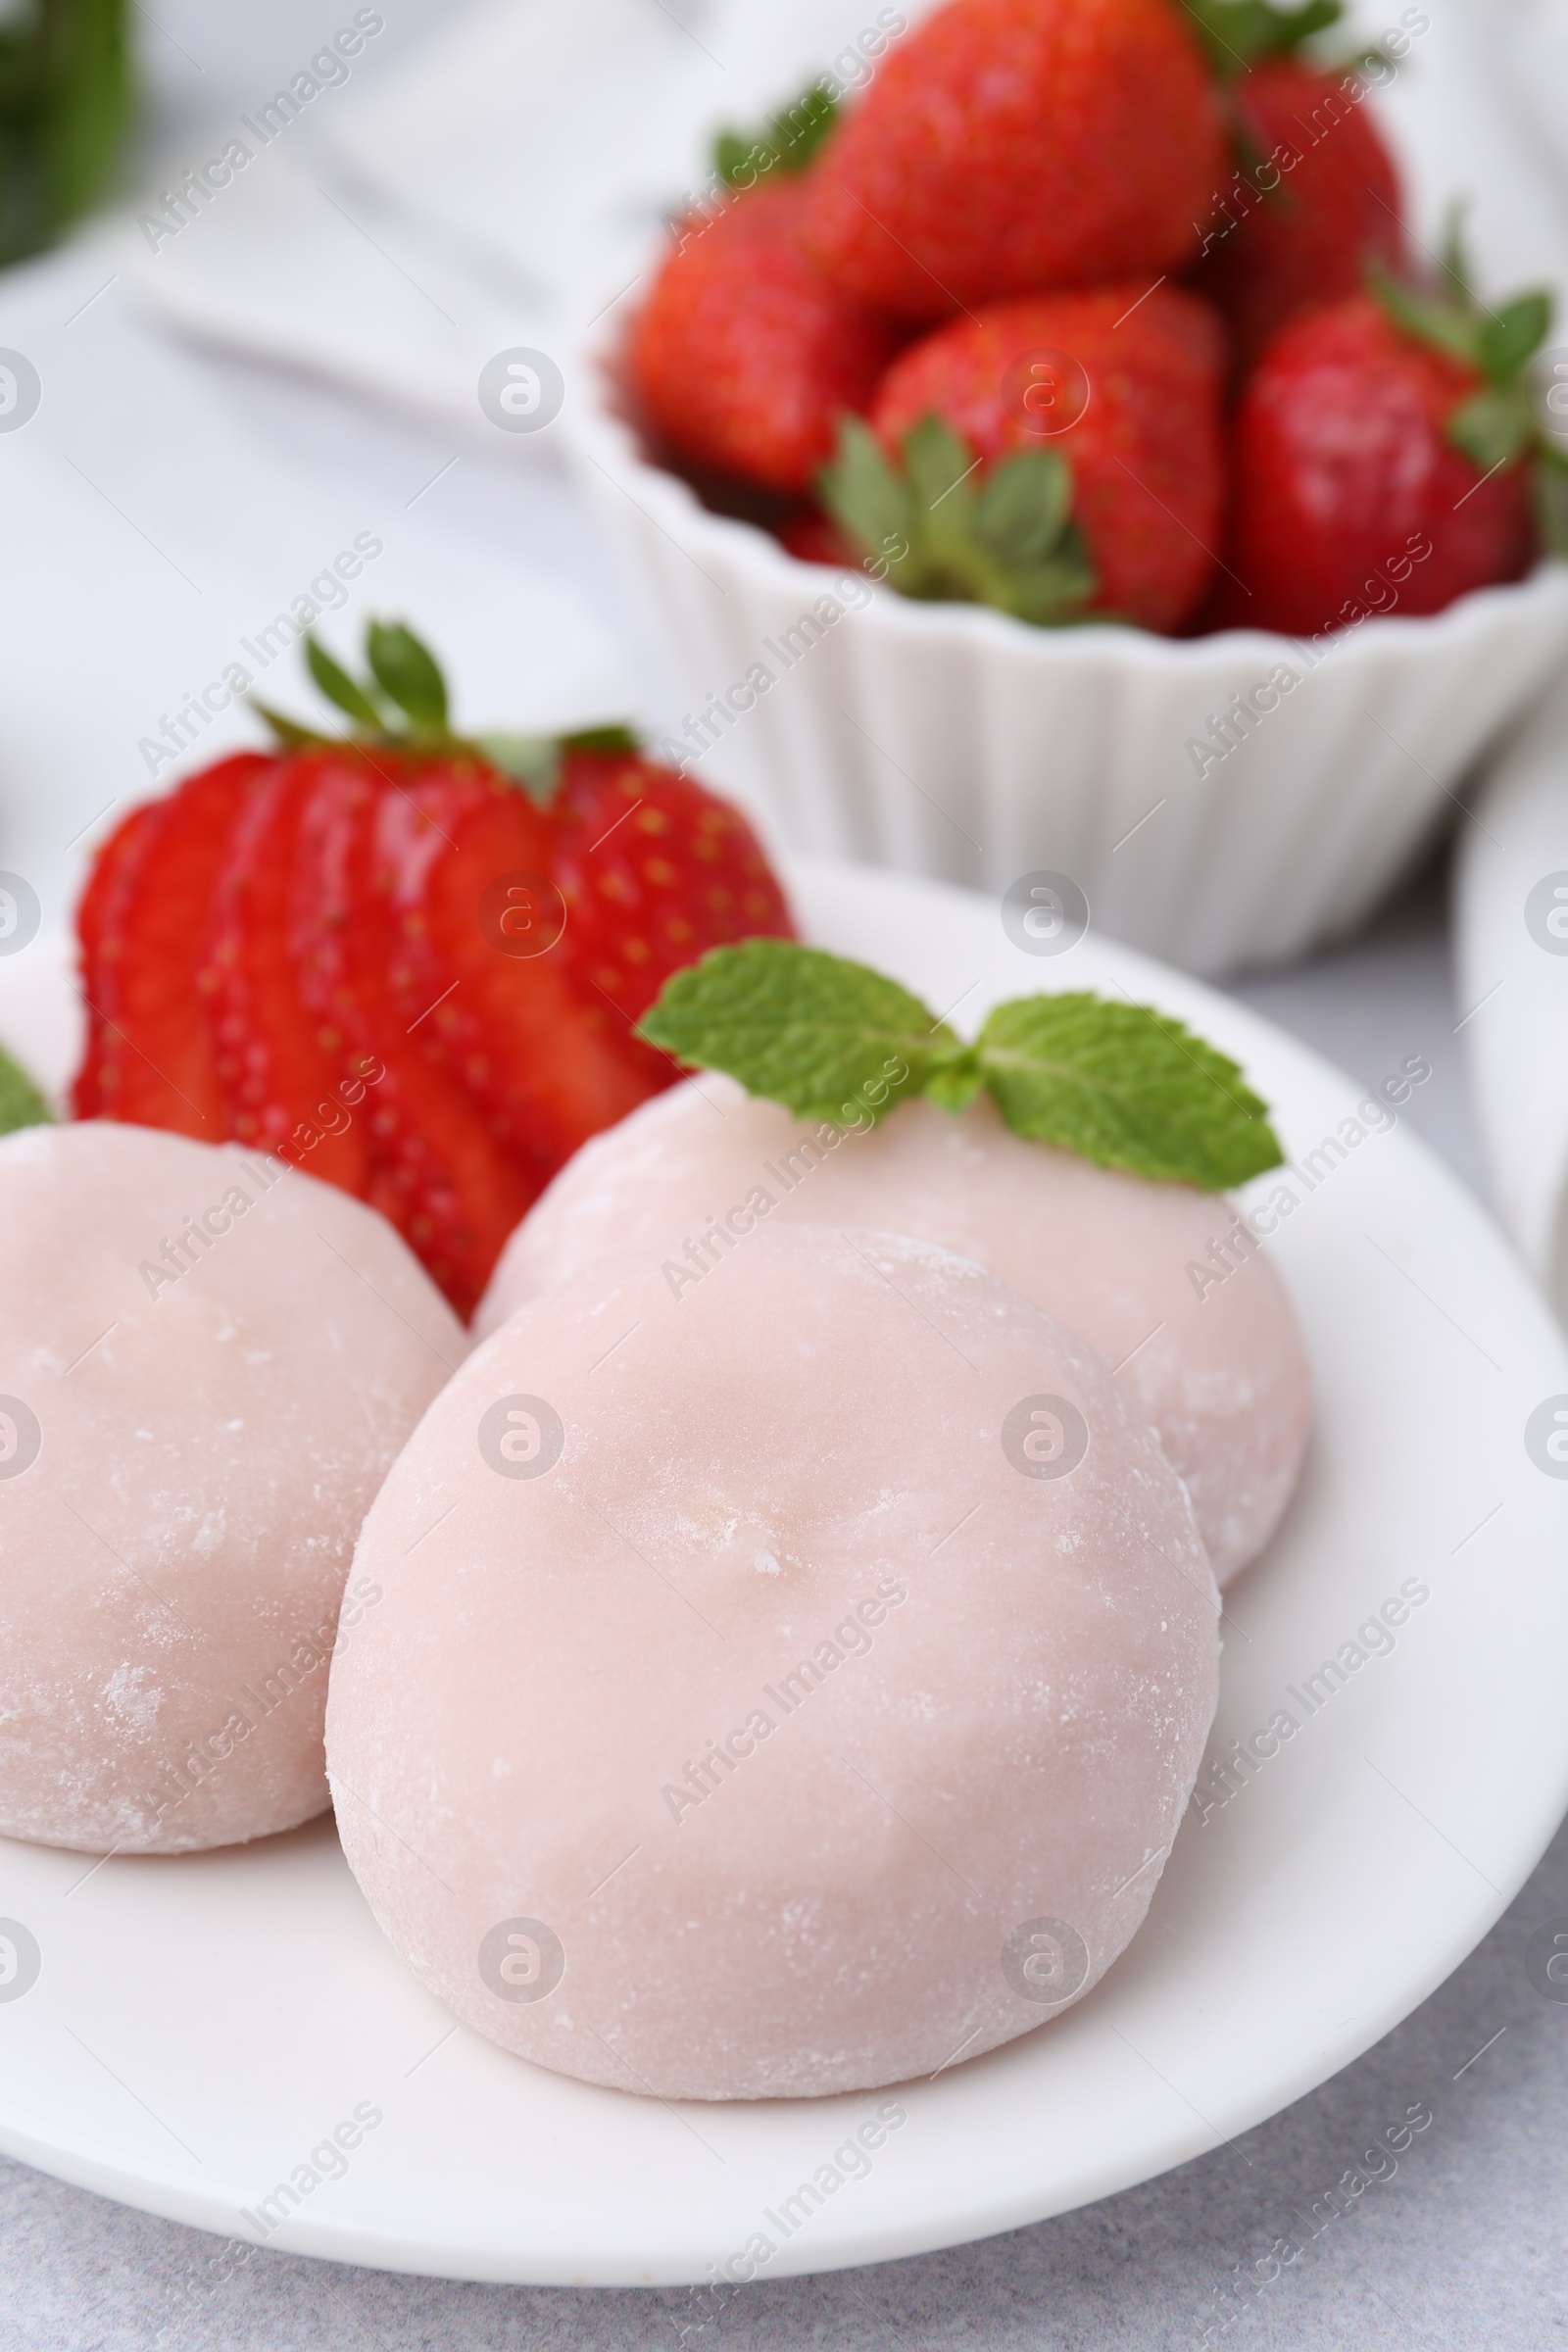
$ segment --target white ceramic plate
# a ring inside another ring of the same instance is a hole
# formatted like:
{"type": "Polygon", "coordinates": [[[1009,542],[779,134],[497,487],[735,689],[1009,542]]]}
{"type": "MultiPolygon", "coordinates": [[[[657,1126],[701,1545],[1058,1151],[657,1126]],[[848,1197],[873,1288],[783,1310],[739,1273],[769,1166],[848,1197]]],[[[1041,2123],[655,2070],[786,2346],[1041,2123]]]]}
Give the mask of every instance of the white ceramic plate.
{"type": "MultiPolygon", "coordinates": [[[[1321,1150],[1354,1112],[1360,1090],[1243,1008],[1093,934],[1053,961],[1011,948],[991,901],[888,875],[817,866],[796,870],[797,902],[813,938],[890,968],[964,1025],[999,997],[1046,987],[1121,989],[1185,1016],[1237,1055],[1276,1109],[1295,1166],[1256,1188],[1295,1196],[1272,1247],[1305,1324],[1318,1386],[1316,1432],[1302,1490],[1273,1552],[1230,1592],[1216,1753],[1289,1710],[1298,1727],[1222,1806],[1189,1812],[1143,1933],[1092,1997],[1028,2038],[898,2092],[898,2122],[859,2178],[780,2211],[825,2166],[883,2094],[819,2102],[669,2107],[539,2073],[454,2024],[382,1941],[327,1824],[213,1856],[106,1861],[0,1842],[0,1912],[34,1937],[42,1965],[24,1997],[0,2001],[0,2147],[67,2179],[172,2218],[255,2240],[245,2216],[280,2181],[322,2174],[270,2243],[312,2255],[480,2279],[620,2284],[697,2280],[765,2237],[764,2278],[900,2256],[1032,2222],[1140,2181],[1232,2137],[1319,2082],[1386,2033],[1464,1957],[1524,1881],[1568,1802],[1568,1583],[1562,1573],[1568,1484],[1532,1461],[1526,1420],[1568,1387],[1563,1342],[1496,1233],[1418,1143],[1396,1129],[1321,1150]],[[1411,1584],[1424,1590],[1387,1647],[1356,1632],[1411,1584]],[[311,2155],[357,2113],[375,2116],[342,2170],[311,2155]]],[[[0,965],[0,1037],[40,1052],[67,1037],[60,972],[39,944],[0,965]]]]}

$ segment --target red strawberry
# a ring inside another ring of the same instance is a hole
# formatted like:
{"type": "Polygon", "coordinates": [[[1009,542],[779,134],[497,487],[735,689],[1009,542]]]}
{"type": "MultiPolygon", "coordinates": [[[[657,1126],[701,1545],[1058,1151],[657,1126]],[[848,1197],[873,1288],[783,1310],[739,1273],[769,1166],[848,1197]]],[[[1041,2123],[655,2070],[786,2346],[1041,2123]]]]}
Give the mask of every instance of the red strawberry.
{"type": "Polygon", "coordinates": [[[513,1163],[461,1085],[434,1065],[390,1001],[386,981],[399,944],[378,827],[383,808],[414,780],[397,758],[346,748],[304,755],[312,786],[301,823],[301,991],[315,1017],[341,1039],[353,1067],[368,1074],[365,1109],[370,1144],[369,1199],[401,1232],[461,1315],[471,1314],[500,1250],[538,1191],[513,1163]]]}
{"type": "Polygon", "coordinates": [[[786,550],[804,562],[820,564],[836,569],[854,569],[860,561],[858,552],[833,520],[814,507],[803,507],[794,511],[775,526],[775,535],[786,550]]]}
{"type": "Polygon", "coordinates": [[[1139,290],[1191,257],[1199,219],[1228,171],[1220,105],[1198,43],[1179,9],[1163,0],[952,0],[897,42],[862,99],[825,144],[811,171],[808,243],[825,271],[845,295],[903,318],[933,321],[956,310],[1049,287],[1081,286],[1142,273],[1139,290]]]}
{"type": "Polygon", "coordinates": [[[95,972],[88,970],[88,994],[104,1026],[104,1048],[97,1075],[97,1116],[163,1128],[216,1143],[227,1132],[214,1043],[203,1014],[200,984],[214,885],[229,830],[254,786],[273,768],[270,757],[242,753],[188,777],[173,795],[154,805],[148,821],[115,836],[120,870],[105,906],[95,972]]]}
{"type": "Polygon", "coordinates": [[[1344,625],[1382,606],[1413,614],[1434,612],[1470,589],[1518,577],[1533,554],[1532,490],[1540,483],[1549,499],[1557,468],[1549,457],[1527,463],[1538,438],[1522,383],[1523,367],[1544,334],[1550,309],[1544,296],[1525,295],[1493,314],[1461,294],[1429,301],[1389,284],[1380,300],[1364,295],[1306,315],[1281,330],[1247,385],[1236,417],[1231,572],[1218,622],[1306,633],[1344,625]]]}
{"type": "Polygon", "coordinates": [[[852,421],[820,490],[829,512],[869,553],[889,555],[888,579],[906,593],[989,602],[1036,622],[1106,612],[1161,630],[1177,629],[1202,599],[1216,556],[1223,501],[1219,408],[1222,337],[1210,307],[1180,288],[1123,285],[1000,304],[940,328],[900,354],[879,385],[869,418],[883,455],[852,421]],[[888,460],[903,454],[903,480],[888,460]]]}
{"type": "Polygon", "coordinates": [[[386,795],[379,813],[379,846],[397,942],[388,981],[398,1011],[423,1047],[466,1087],[534,1192],[545,1184],[589,1136],[619,1119],[673,1076],[669,1065],[627,1040],[612,1008],[575,979],[565,905],[554,880],[552,824],[513,780],[466,756],[423,766],[402,792],[386,795]]]}
{"type": "Polygon", "coordinates": [[[569,909],[566,938],[574,970],[617,1014],[616,1029],[640,1055],[651,1053],[628,1033],[659,994],[667,976],[716,946],[755,936],[794,938],[795,932],[786,901],[750,827],[739,811],[693,781],[643,758],[632,748],[600,751],[567,747],[560,788],[550,807],[555,828],[553,870],[569,909]]]}
{"type": "Polygon", "coordinates": [[[1243,162],[1223,201],[1210,209],[1197,283],[1225,313],[1238,369],[1247,369],[1282,323],[1307,308],[1334,302],[1362,289],[1368,260],[1398,269],[1403,247],[1398,181],[1395,165],[1363,100],[1363,85],[1352,73],[1318,73],[1287,56],[1260,61],[1237,80],[1231,94],[1243,162]]]}
{"type": "Polygon", "coordinates": [[[76,908],[81,995],[86,1016],[86,1035],[82,1063],[72,1088],[73,1116],[89,1119],[100,1114],[102,1070],[112,1036],[100,1006],[104,991],[103,943],[107,933],[119,933],[122,878],[134,867],[141,839],[158,819],[163,805],[154,801],[132,808],[97,854],[76,908]]]}
{"type": "Polygon", "coordinates": [[[334,1087],[354,1076],[344,1039],[310,1014],[299,990],[296,935],[302,818],[318,778],[310,758],[286,759],[253,791],[229,832],[213,892],[209,961],[202,977],[225,1107],[225,1134],[297,1162],[318,1178],[363,1198],[369,1184],[369,1151],[365,1122],[331,1100],[334,1087]]]}
{"type": "Polygon", "coordinates": [[[286,753],[224,761],[125,821],[103,852],[78,912],[94,1029],[75,1094],[78,1112],[130,1117],[214,1140],[238,1134],[368,1200],[395,1223],[463,1314],[472,1309],[504,1242],[549,1177],[583,1141],[673,1079],[674,1064],[629,1032],[668,970],[754,929],[789,933],[788,912],[748,828],[723,803],[639,757],[623,728],[564,742],[491,737],[485,748],[452,734],[439,669],[407,629],[371,624],[371,685],[361,688],[310,642],[311,673],[363,732],[339,744],[273,716],[286,753]]]}
{"type": "Polygon", "coordinates": [[[687,221],[631,331],[626,355],[630,377],[651,424],[687,462],[782,491],[803,491],[831,450],[838,414],[862,409],[896,340],[889,328],[830,286],[801,249],[800,226],[808,197],[799,178],[775,178],[740,196],[712,221],[687,221]]]}

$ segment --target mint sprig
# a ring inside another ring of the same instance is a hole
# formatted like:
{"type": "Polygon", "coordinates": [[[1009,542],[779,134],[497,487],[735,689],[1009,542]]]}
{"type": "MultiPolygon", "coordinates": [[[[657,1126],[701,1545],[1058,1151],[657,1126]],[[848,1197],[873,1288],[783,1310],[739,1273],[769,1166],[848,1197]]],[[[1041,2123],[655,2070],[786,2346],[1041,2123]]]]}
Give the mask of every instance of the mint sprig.
{"type": "Polygon", "coordinates": [[[921,1095],[947,1109],[959,1110],[983,1085],[1012,1131],[1142,1177],[1221,1192],[1283,1162],[1264,1102],[1248,1087],[1238,1065],[1170,1016],[1149,1007],[1081,993],[1014,999],[992,1009],[973,1044],[966,1044],[909,991],[861,963],[789,942],[755,940],[714,950],[668,979],[638,1033],[688,1066],[722,1070],[758,1096],[779,1102],[803,1120],[849,1126],[877,1121],[899,1102],[921,1095]]]}
{"type": "Polygon", "coordinates": [[[1079,619],[1099,583],[1072,516],[1073,479],[1068,458],[1056,450],[1021,449],[983,468],[964,440],[936,415],[924,415],[904,434],[897,466],[862,419],[842,417],[835,456],[816,477],[822,507],[891,586],[913,599],[982,603],[1039,626],[1079,619]]]}
{"type": "Polygon", "coordinates": [[[54,1115],[44,1096],[21,1065],[0,1048],[0,1134],[8,1134],[19,1129],[54,1122],[54,1115]]]}

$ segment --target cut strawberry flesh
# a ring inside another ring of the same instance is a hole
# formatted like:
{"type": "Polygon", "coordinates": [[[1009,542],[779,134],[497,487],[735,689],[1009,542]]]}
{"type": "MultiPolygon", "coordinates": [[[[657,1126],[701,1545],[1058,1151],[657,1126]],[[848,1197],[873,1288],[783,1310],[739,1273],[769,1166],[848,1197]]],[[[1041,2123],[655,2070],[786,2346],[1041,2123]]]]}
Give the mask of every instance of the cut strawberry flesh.
{"type": "Polygon", "coordinates": [[[387,980],[397,939],[378,829],[380,810],[404,792],[402,765],[393,757],[344,751],[308,755],[315,775],[300,830],[301,872],[296,940],[303,996],[317,1021],[336,1035],[367,1081],[366,1123],[370,1155],[368,1198],[400,1231],[462,1316],[472,1313],[500,1250],[538,1190],[509,1158],[474,1103],[423,1049],[392,1002],[387,980]]]}
{"type": "Polygon", "coordinates": [[[96,1068],[96,1115],[167,1129],[217,1144],[228,1132],[215,1046],[199,984],[205,962],[213,888],[230,831],[254,787],[275,764],[267,755],[241,754],[191,776],[167,800],[151,805],[145,823],[128,822],[115,838],[117,871],[103,901],[86,909],[88,927],[99,926],[88,1006],[101,1027],[102,1051],[96,1068]]]}
{"type": "Polygon", "coordinates": [[[357,1109],[356,1072],[340,1033],[311,1013],[300,991],[294,950],[302,818],[317,782],[317,764],[307,757],[281,760],[273,774],[254,790],[230,832],[216,883],[209,964],[202,977],[214,1032],[228,1135],[305,1167],[309,1173],[362,1198],[369,1188],[369,1155],[365,1117],[357,1109]]]}
{"type": "Polygon", "coordinates": [[[457,761],[422,770],[403,794],[387,794],[379,811],[380,862],[387,876],[397,945],[390,974],[394,1001],[413,1032],[479,1104],[487,1123],[536,1192],[589,1136],[615,1122],[670,1078],[668,1063],[628,1043],[612,1007],[577,987],[569,967],[569,931],[564,900],[550,878],[553,827],[519,790],[473,763],[457,761]]]}

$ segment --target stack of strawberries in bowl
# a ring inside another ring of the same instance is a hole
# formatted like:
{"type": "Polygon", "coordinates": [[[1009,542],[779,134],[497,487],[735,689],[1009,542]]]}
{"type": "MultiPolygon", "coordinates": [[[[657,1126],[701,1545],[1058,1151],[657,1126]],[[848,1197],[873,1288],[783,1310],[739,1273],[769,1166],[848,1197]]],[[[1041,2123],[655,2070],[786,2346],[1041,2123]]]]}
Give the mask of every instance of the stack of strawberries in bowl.
{"type": "Polygon", "coordinates": [[[1568,643],[1568,466],[1532,401],[1531,372],[1551,321],[1548,294],[1482,295],[1453,237],[1437,264],[1406,231],[1397,168],[1375,122],[1375,90],[1402,69],[1430,20],[1409,8],[1374,51],[1334,50],[1337,0],[1283,11],[1263,0],[950,0],[911,27],[885,9],[869,87],[845,108],[817,88],[753,138],[721,138],[713,201],[678,219],[575,433],[588,480],[659,593],[694,701],[681,749],[759,797],[797,846],[894,862],[1002,889],[1032,867],[1063,870],[1112,930],[1207,969],[1293,953],[1355,919],[1422,840],[1471,758],[1539,687],[1568,643]]]}

